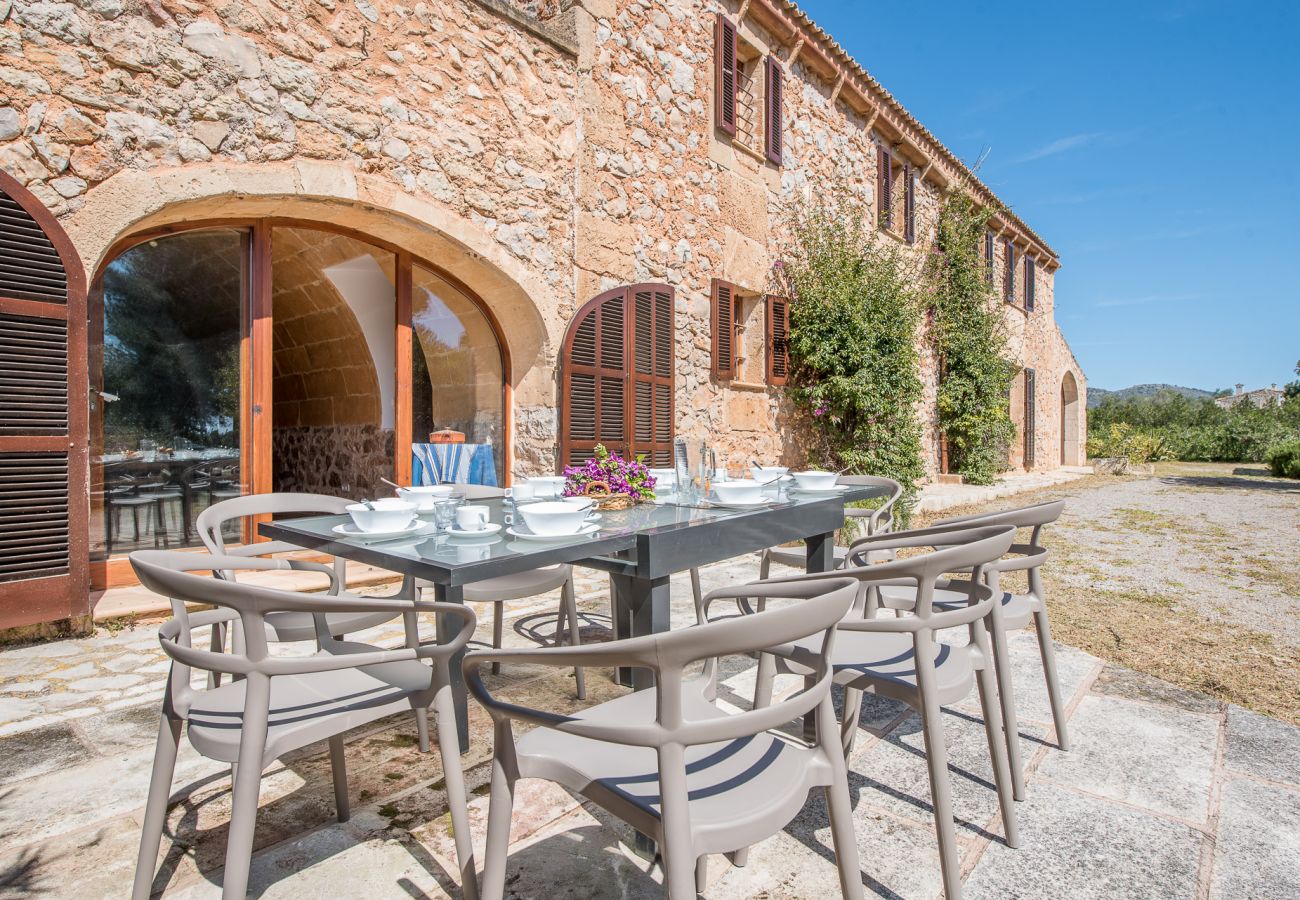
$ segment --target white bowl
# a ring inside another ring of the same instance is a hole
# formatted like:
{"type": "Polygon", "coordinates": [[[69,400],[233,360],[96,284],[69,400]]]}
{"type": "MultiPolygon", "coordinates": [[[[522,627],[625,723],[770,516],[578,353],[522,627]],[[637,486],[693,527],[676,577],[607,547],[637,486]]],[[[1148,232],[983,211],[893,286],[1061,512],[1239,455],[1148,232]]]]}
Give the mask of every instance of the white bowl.
{"type": "Polygon", "coordinates": [[[403,501],[414,503],[418,511],[431,511],[436,501],[448,497],[455,489],[455,485],[444,484],[440,485],[401,487],[396,490],[398,497],[403,501]]]}
{"type": "Polygon", "coordinates": [[[764,484],[771,482],[781,477],[786,475],[789,471],[788,467],[774,466],[751,466],[751,470],[754,480],[764,484]]]}
{"type": "Polygon", "coordinates": [[[517,506],[516,510],[527,526],[534,534],[559,536],[576,534],[583,526],[588,512],[587,508],[574,503],[550,501],[517,506]]]}
{"type": "Polygon", "coordinates": [[[381,532],[398,531],[410,525],[416,519],[416,504],[406,501],[390,498],[373,501],[373,510],[361,504],[350,504],[346,509],[358,529],[365,532],[381,532]]]}
{"type": "Polygon", "coordinates": [[[590,511],[595,504],[595,501],[588,497],[582,496],[572,496],[568,497],[563,497],[560,502],[582,508],[585,511],[590,511]]]}
{"type": "Polygon", "coordinates": [[[723,482],[714,482],[712,486],[721,503],[760,503],[763,498],[762,486],[759,481],[747,479],[739,479],[723,482]]]}
{"type": "Polygon", "coordinates": [[[539,499],[553,499],[561,496],[567,479],[563,476],[538,476],[525,479],[534,490],[534,498],[539,499]]]}
{"type": "Polygon", "coordinates": [[[799,488],[810,490],[826,490],[835,486],[838,480],[838,473],[817,470],[792,473],[799,488]]]}

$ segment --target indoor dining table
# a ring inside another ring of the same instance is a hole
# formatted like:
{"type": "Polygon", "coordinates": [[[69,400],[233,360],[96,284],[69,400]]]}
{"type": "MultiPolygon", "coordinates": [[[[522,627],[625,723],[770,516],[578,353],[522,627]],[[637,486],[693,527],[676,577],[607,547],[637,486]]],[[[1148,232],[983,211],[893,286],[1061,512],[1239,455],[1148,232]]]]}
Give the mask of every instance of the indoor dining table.
{"type": "MultiPolygon", "coordinates": [[[[378,540],[342,535],[335,528],[350,521],[347,516],[318,516],[278,520],[259,526],[264,536],[404,575],[405,590],[413,593],[416,578],[433,584],[437,602],[463,603],[463,587],[474,582],[557,564],[574,564],[610,573],[615,636],[623,638],[667,631],[671,626],[670,578],[673,574],[801,539],[806,541],[806,565],[809,572],[829,571],[833,566],[834,533],[843,525],[847,503],[884,498],[885,491],[873,487],[845,486],[828,492],[810,493],[783,488],[762,505],[750,507],[722,506],[703,501],[642,503],[625,510],[603,512],[591,534],[544,541],[522,540],[507,533],[521,521],[510,499],[475,500],[489,508],[491,522],[505,527],[490,537],[456,537],[444,533],[416,538],[378,540]]],[[[454,700],[462,752],[468,749],[467,695],[458,660],[452,662],[454,700]]],[[[654,684],[649,670],[619,668],[618,681],[641,690],[654,684]]],[[[438,621],[438,639],[451,638],[456,623],[438,621]]]]}

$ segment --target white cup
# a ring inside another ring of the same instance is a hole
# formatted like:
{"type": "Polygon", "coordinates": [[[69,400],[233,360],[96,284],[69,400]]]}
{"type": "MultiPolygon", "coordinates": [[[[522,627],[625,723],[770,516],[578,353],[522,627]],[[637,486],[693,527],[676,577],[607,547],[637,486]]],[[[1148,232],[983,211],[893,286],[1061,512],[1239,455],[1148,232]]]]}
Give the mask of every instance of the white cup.
{"type": "Polygon", "coordinates": [[[456,522],[459,529],[465,532],[476,532],[484,530],[488,526],[490,510],[487,506],[479,505],[463,505],[456,510],[456,522]]]}
{"type": "Polygon", "coordinates": [[[535,490],[534,486],[526,481],[520,483],[506,488],[504,492],[505,496],[517,502],[530,500],[534,498],[535,490]]]}
{"type": "Polygon", "coordinates": [[[561,496],[567,479],[563,476],[539,476],[527,479],[528,485],[532,488],[534,499],[554,499],[561,496]]]}

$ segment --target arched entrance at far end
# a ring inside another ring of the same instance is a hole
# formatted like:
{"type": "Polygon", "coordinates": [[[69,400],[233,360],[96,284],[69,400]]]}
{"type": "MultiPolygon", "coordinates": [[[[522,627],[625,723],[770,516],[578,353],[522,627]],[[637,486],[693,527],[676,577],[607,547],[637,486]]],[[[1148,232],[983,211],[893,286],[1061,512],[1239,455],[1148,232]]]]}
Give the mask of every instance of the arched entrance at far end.
{"type": "Polygon", "coordinates": [[[1079,428],[1079,394],[1076,380],[1072,373],[1067,371],[1063,376],[1061,388],[1061,442],[1060,461],[1062,465],[1078,465],[1080,461],[1079,428]]]}

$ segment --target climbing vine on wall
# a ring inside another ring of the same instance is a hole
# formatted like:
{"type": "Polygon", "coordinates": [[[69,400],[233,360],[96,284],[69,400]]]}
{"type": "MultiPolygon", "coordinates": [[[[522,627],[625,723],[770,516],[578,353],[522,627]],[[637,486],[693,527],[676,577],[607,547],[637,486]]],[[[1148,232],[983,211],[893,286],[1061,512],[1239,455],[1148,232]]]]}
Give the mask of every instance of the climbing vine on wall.
{"type": "Polygon", "coordinates": [[[823,444],[823,465],[856,473],[887,476],[903,484],[905,508],[914,497],[916,480],[923,476],[921,428],[915,411],[922,395],[918,349],[918,330],[921,314],[916,274],[897,247],[870,227],[869,210],[846,184],[819,185],[805,202],[790,206],[787,223],[790,239],[776,270],[781,289],[791,298],[790,353],[793,365],[790,395],[809,413],[823,444]]]}
{"type": "Polygon", "coordinates": [[[926,257],[925,269],[931,325],[929,334],[939,367],[938,425],[947,442],[950,471],[962,474],[968,483],[988,484],[1007,466],[1007,450],[1016,430],[1009,413],[1009,389],[1018,368],[1008,360],[1001,306],[989,281],[981,247],[993,209],[977,207],[969,193],[958,189],[947,196],[941,209],[936,243],[926,257]]]}

